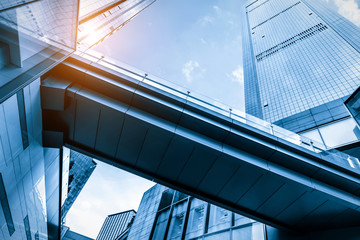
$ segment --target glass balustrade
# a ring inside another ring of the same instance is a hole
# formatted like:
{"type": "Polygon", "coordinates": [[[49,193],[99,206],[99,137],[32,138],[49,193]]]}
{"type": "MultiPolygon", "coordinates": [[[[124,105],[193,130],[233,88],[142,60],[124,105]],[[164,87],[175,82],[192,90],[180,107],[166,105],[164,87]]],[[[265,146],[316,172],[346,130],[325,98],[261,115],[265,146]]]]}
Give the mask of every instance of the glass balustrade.
{"type": "Polygon", "coordinates": [[[260,119],[215,100],[197,93],[156,76],[152,75],[121,62],[104,56],[90,49],[85,52],[74,52],[78,55],[101,65],[138,80],[143,83],[147,84],[158,89],[183,99],[188,103],[195,104],[215,113],[228,117],[233,121],[245,124],[256,129],[264,132],[318,154],[326,161],[329,161],[345,168],[360,172],[360,162],[358,158],[350,156],[333,148],[328,147],[322,143],[318,142],[285,129],[260,119]]]}

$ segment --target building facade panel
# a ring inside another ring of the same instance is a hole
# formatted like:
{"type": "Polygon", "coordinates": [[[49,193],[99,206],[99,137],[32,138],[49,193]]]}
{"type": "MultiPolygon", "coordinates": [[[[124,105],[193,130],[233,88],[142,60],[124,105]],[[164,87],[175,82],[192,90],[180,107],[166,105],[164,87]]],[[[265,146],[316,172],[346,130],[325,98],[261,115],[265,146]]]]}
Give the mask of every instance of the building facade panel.
{"type": "Polygon", "coordinates": [[[168,188],[159,185],[155,185],[145,193],[139,207],[138,213],[135,219],[133,226],[130,228],[129,239],[150,239],[154,240],[163,239],[171,240],[180,239],[187,239],[191,240],[200,239],[212,240],[227,239],[249,239],[260,240],[265,239],[264,229],[264,225],[255,221],[227,210],[168,188]],[[152,217],[144,222],[143,221],[145,215],[152,217]]]}
{"type": "MultiPolygon", "coordinates": [[[[335,13],[331,16],[324,11],[313,11],[311,3],[300,1],[293,1],[263,0],[244,8],[250,25],[242,25],[250,30],[251,45],[254,56],[253,60],[255,65],[260,99],[264,119],[271,122],[276,121],[348,95],[353,92],[360,83],[360,67],[359,62],[360,56],[356,46],[349,43],[338,29],[342,27],[349,29],[349,37],[354,32],[360,32],[354,25],[335,13]],[[324,12],[326,17],[321,16],[324,12]]],[[[245,75],[245,88],[255,79],[246,77],[246,71],[244,67],[245,75]]],[[[250,89],[250,95],[256,95],[256,92],[250,89]]],[[[243,55],[250,55],[247,50],[243,55]]],[[[243,42],[244,47],[250,44],[243,42]]]]}
{"type": "Polygon", "coordinates": [[[97,237],[96,240],[115,240],[125,232],[130,226],[131,225],[136,214],[137,213],[133,210],[129,210],[129,211],[122,212],[115,214],[114,214],[107,216],[97,237]]]}

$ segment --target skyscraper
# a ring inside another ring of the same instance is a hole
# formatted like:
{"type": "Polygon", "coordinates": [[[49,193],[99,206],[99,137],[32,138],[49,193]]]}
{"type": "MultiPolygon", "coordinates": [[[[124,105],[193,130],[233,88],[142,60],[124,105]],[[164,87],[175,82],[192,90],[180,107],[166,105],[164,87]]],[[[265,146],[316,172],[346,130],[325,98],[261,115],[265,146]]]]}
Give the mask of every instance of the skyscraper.
{"type": "Polygon", "coordinates": [[[267,121],[274,122],[305,111],[321,105],[348,96],[360,85],[360,30],[353,24],[333,11],[326,8],[320,0],[289,0],[285,1],[275,0],[251,0],[244,3],[243,33],[245,92],[246,112],[262,118],[267,121]]]}
{"type": "MultiPolygon", "coordinates": [[[[101,57],[86,55],[86,59],[75,55],[56,68],[52,68],[70,55],[76,49],[76,34],[71,34],[68,40],[61,34],[51,35],[40,27],[37,19],[51,20],[59,29],[51,29],[52,25],[44,25],[55,32],[74,25],[62,25],[61,19],[65,16],[72,20],[73,14],[77,12],[78,1],[66,1],[66,7],[75,7],[68,15],[62,1],[44,1],[17,2],[0,10],[11,19],[23,20],[26,25],[1,25],[5,38],[1,45],[3,61],[1,71],[0,102],[0,239],[60,239],[61,207],[67,197],[70,151],[64,144],[118,166],[122,166],[140,175],[172,185],[220,205],[277,225],[274,218],[285,211],[285,216],[280,223],[290,227],[303,222],[302,216],[317,220],[329,220],[326,216],[334,216],[344,226],[351,220],[351,227],[359,222],[358,195],[352,194],[360,188],[357,179],[359,161],[348,156],[326,151],[292,133],[278,129],[274,131],[268,123],[219,107],[155,80],[151,76],[119,66],[101,57]],[[35,26],[24,39],[19,29],[27,26],[26,19],[35,26]],[[292,210],[304,205],[308,206],[306,211],[297,211],[296,219],[292,210]],[[296,192],[289,197],[289,193],[300,188],[305,192],[296,192]],[[331,160],[338,160],[339,165],[328,162],[331,160]],[[274,213],[272,202],[278,203],[274,213]],[[60,10],[63,15],[52,14],[60,10]],[[293,220],[292,225],[287,225],[288,220],[293,220]],[[32,9],[43,9],[40,13],[32,9]],[[37,18],[38,13],[45,15],[37,18]],[[21,19],[26,12],[25,20],[21,19]]],[[[190,198],[181,194],[164,194],[165,205],[154,205],[140,221],[148,229],[157,216],[156,224],[158,228],[154,227],[153,236],[170,235],[178,238],[181,226],[185,230],[184,202],[190,202],[190,198]],[[164,230],[166,215],[172,211],[173,215],[167,218],[169,228],[164,230]]],[[[190,231],[208,240],[224,229],[228,236],[240,228],[229,220],[229,211],[207,206],[208,211],[201,218],[203,202],[198,202],[194,210],[197,216],[190,231]],[[212,213],[223,221],[211,217],[212,213]],[[204,224],[198,223],[196,219],[201,219],[204,224]]],[[[187,207],[186,212],[192,214],[187,207]]]]}
{"type": "Polygon", "coordinates": [[[104,1],[88,0],[82,0],[80,3],[78,34],[78,46],[84,50],[85,49],[91,47],[100,42],[117,30],[118,30],[134,17],[150,5],[156,1],[154,0],[108,0],[104,1]]]}
{"type": "Polygon", "coordinates": [[[64,219],[86,183],[95,169],[97,164],[93,160],[92,158],[72,150],[71,149],[70,156],[68,180],[67,196],[61,210],[61,217],[63,221],[64,219]]]}
{"type": "Polygon", "coordinates": [[[138,240],[183,239],[248,239],[265,240],[264,225],[248,218],[192,197],[182,193],[157,184],[145,192],[141,201],[138,212],[132,225],[127,240],[138,240]]]}
{"type": "Polygon", "coordinates": [[[114,214],[108,215],[105,220],[97,237],[96,240],[116,240],[122,236],[128,229],[131,225],[137,213],[133,210],[129,210],[127,211],[126,211],[114,214]]]}
{"type": "Polygon", "coordinates": [[[60,209],[66,201],[68,194],[68,180],[70,156],[70,150],[65,148],[56,149],[43,145],[42,118],[40,91],[41,76],[72,54],[81,43],[88,47],[107,36],[120,27],[135,16],[152,2],[148,1],[102,1],[106,6],[100,5],[95,1],[81,1],[81,12],[79,20],[79,0],[64,0],[22,1],[0,0],[0,206],[0,239],[60,239],[61,213],[60,209]],[[84,25],[90,22],[92,26],[96,26],[96,36],[95,40],[89,35],[81,36],[89,27],[84,25]],[[80,29],[84,31],[78,36],[80,29]],[[86,15],[88,18],[80,18],[86,15]]]}

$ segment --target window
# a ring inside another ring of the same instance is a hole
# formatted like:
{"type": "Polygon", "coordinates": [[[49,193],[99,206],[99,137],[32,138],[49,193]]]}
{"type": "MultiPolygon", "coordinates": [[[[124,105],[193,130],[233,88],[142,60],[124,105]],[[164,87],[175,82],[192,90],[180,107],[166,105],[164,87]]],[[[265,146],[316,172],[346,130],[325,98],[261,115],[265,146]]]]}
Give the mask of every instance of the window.
{"type": "Polygon", "coordinates": [[[205,211],[207,204],[207,203],[197,199],[192,199],[191,204],[190,212],[189,213],[188,222],[185,239],[189,239],[200,236],[204,233],[205,219],[205,211]]]}
{"type": "Polygon", "coordinates": [[[221,230],[228,228],[230,228],[231,224],[231,212],[222,208],[212,205],[210,207],[209,221],[208,226],[208,233],[209,233],[221,230]]]}
{"type": "Polygon", "coordinates": [[[182,236],[182,232],[184,223],[184,220],[187,208],[187,202],[182,202],[174,207],[172,214],[171,223],[170,221],[170,226],[167,238],[169,240],[180,240],[182,236]]]}
{"type": "Polygon", "coordinates": [[[1,204],[4,214],[6,222],[10,236],[15,232],[15,229],[8,201],[4,184],[3,179],[1,173],[0,174],[0,200],[1,204]]]}
{"type": "Polygon", "coordinates": [[[170,210],[166,210],[159,213],[158,214],[158,215],[155,227],[154,233],[152,238],[153,240],[164,239],[166,229],[169,216],[170,210]]]}
{"type": "Polygon", "coordinates": [[[174,193],[174,190],[168,190],[164,192],[163,192],[159,206],[159,210],[163,209],[171,205],[174,193]]]}

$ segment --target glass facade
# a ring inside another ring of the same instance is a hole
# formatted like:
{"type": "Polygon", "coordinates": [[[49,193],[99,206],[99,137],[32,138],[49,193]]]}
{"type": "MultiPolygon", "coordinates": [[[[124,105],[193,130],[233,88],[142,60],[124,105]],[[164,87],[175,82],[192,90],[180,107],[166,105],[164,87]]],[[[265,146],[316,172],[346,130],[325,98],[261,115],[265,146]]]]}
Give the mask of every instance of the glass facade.
{"type": "Polygon", "coordinates": [[[68,194],[63,197],[64,201],[61,211],[61,217],[63,221],[68,212],[75,201],[96,167],[96,162],[94,162],[92,158],[75,151],[71,150],[70,153],[70,159],[68,169],[68,173],[64,177],[64,178],[68,177],[68,181],[67,188],[63,190],[63,194],[68,194]]]}
{"type": "Polygon", "coordinates": [[[265,239],[264,225],[242,216],[195,198],[186,195],[159,185],[155,185],[145,193],[139,207],[137,215],[131,228],[128,238],[129,240],[148,239],[152,239],[156,240],[163,239],[173,240],[178,239],[193,239],[219,240],[242,239],[249,239],[260,240],[265,239]],[[142,222],[145,216],[149,219],[145,222],[142,222]]]}
{"type": "Polygon", "coordinates": [[[128,229],[132,222],[136,214],[137,213],[133,210],[129,210],[129,211],[122,212],[110,215],[106,218],[96,239],[97,240],[121,239],[123,239],[121,237],[128,229]]]}
{"type": "Polygon", "coordinates": [[[360,30],[337,14],[323,7],[317,0],[305,1],[291,0],[287,1],[273,0],[260,0],[256,1],[247,1],[244,7],[246,21],[244,21],[243,28],[249,33],[243,39],[244,50],[245,95],[247,113],[259,116],[268,121],[273,122],[317,106],[348,95],[352,93],[360,83],[360,55],[355,43],[358,42],[359,37],[350,37],[360,35],[360,30]]]}
{"type": "MultiPolygon", "coordinates": [[[[14,1],[2,0],[0,4],[0,153],[0,239],[60,239],[61,222],[92,172],[94,163],[87,157],[87,164],[79,160],[71,162],[71,156],[79,156],[65,147],[55,148],[43,147],[43,129],[41,101],[40,93],[41,77],[75,51],[78,37],[79,13],[79,0],[52,0],[14,1]]],[[[101,10],[104,15],[112,13],[110,30],[112,31],[133,17],[150,4],[150,1],[110,1],[113,3],[117,2],[118,13],[108,12],[101,10]],[[121,2],[123,6],[118,7],[121,2]],[[123,18],[120,22],[116,20],[123,18]]],[[[111,18],[102,19],[97,26],[100,31],[108,25],[103,25],[111,18]]],[[[84,14],[94,11],[96,6],[90,4],[84,14]]],[[[109,32],[105,31],[103,37],[109,32]]],[[[82,6],[86,6],[86,1],[82,6]]]]}
{"type": "Polygon", "coordinates": [[[0,197],[1,201],[0,216],[0,239],[48,239],[48,220],[56,215],[52,210],[51,204],[56,208],[59,199],[57,194],[56,202],[52,201],[53,197],[51,193],[59,193],[59,171],[56,167],[59,157],[59,150],[42,148],[41,132],[42,126],[40,100],[40,79],[38,79],[21,90],[24,102],[25,114],[21,114],[21,110],[22,106],[16,94],[0,104],[0,197]],[[21,119],[24,121],[25,125],[20,124],[21,119]]]}
{"type": "Polygon", "coordinates": [[[84,50],[102,41],[109,36],[115,31],[119,29],[134,17],[155,1],[156,0],[128,0],[124,1],[114,0],[101,1],[87,0],[82,0],[80,3],[80,11],[78,31],[78,48],[84,50]]]}

